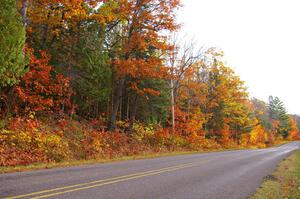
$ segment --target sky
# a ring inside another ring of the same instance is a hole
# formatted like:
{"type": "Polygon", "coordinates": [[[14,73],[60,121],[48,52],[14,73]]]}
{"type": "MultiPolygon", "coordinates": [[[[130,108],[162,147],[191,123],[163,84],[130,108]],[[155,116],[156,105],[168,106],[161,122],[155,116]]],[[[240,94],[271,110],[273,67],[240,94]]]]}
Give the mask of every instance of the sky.
{"type": "Polygon", "coordinates": [[[270,95],[277,96],[284,102],[289,113],[294,114],[300,114],[300,92],[299,88],[300,76],[300,65],[299,61],[300,57],[300,0],[182,0],[183,5],[178,15],[178,21],[182,24],[182,28],[180,32],[188,40],[192,39],[196,41],[198,46],[217,47],[221,49],[225,52],[225,59],[245,83],[251,96],[266,101],[270,95]]]}

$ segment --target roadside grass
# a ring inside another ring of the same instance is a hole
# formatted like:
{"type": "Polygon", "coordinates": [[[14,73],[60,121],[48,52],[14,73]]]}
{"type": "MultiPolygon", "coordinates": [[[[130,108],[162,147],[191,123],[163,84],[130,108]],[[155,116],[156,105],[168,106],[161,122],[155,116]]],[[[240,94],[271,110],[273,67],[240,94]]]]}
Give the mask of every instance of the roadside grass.
{"type": "MultiPolygon", "coordinates": [[[[228,151],[237,150],[256,149],[259,147],[248,147],[246,148],[240,148],[218,149],[214,150],[192,151],[179,151],[165,152],[167,151],[161,152],[147,152],[137,155],[117,157],[109,159],[102,159],[80,160],[74,160],[58,162],[42,163],[36,163],[27,165],[11,166],[0,166],[0,174],[5,173],[19,172],[26,171],[45,169],[58,168],[85,165],[104,163],[117,162],[129,160],[149,159],[161,157],[172,156],[182,155],[197,154],[215,152],[228,151]]],[[[283,141],[271,147],[281,146],[289,142],[287,141],[283,141]]]]}
{"type": "Polygon", "coordinates": [[[12,166],[5,167],[1,166],[0,167],[0,174],[3,173],[19,172],[23,171],[27,171],[43,169],[59,168],[75,166],[88,165],[102,163],[118,162],[122,161],[131,160],[148,159],[161,157],[192,154],[200,153],[202,152],[197,151],[179,151],[177,152],[173,152],[153,153],[147,153],[139,155],[129,156],[118,157],[110,159],[102,159],[80,160],[74,160],[58,162],[42,163],[38,163],[26,165],[12,166]]]}
{"type": "Polygon", "coordinates": [[[293,154],[281,162],[277,168],[272,175],[266,177],[263,183],[254,195],[249,199],[300,199],[300,149],[293,154]]]}

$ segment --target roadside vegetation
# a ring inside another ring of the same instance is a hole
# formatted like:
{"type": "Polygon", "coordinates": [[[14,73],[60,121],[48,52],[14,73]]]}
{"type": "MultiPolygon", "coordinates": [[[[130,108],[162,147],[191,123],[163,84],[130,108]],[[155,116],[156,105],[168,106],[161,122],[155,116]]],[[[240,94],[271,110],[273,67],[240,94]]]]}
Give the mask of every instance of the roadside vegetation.
{"type": "Polygon", "coordinates": [[[193,42],[179,40],[174,36],[180,27],[176,22],[176,13],[180,6],[179,0],[59,0],[5,0],[0,6],[0,162],[1,168],[43,163],[50,164],[61,162],[120,159],[148,154],[195,151],[206,151],[245,148],[263,148],[286,141],[299,139],[299,117],[287,114],[284,104],[276,97],[270,96],[269,101],[265,102],[254,98],[250,99],[244,83],[225,62],[223,51],[213,47],[196,49],[193,42]]]}
{"type": "Polygon", "coordinates": [[[300,199],[300,151],[298,151],[292,155],[281,162],[275,172],[271,175],[266,177],[265,180],[259,189],[258,189],[256,194],[249,199],[285,199],[300,199]]]}

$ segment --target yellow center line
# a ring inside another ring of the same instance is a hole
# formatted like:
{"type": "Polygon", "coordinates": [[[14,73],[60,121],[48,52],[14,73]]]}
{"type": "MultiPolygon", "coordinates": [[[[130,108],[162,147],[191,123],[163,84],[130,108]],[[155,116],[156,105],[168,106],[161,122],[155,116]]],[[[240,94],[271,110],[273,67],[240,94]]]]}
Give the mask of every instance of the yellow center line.
{"type": "Polygon", "coordinates": [[[61,187],[50,189],[40,191],[26,194],[9,197],[5,198],[6,199],[15,199],[27,197],[37,195],[43,194],[56,191],[60,191],[65,189],[74,188],[82,186],[85,186],[101,182],[115,180],[126,178],[130,177],[135,176],[143,175],[155,172],[158,172],[175,168],[180,168],[183,166],[187,166],[192,165],[197,163],[186,163],[188,164],[183,164],[175,166],[170,167],[166,167],[161,169],[152,170],[144,172],[140,172],[132,174],[109,178],[95,181],[85,183],[81,183],[73,185],[61,187]]]}
{"type": "Polygon", "coordinates": [[[151,176],[167,172],[174,171],[185,168],[188,168],[193,166],[195,165],[186,165],[188,166],[183,166],[176,168],[160,171],[150,173],[136,176],[124,178],[112,181],[102,183],[89,186],[82,187],[68,190],[59,192],[57,192],[50,194],[39,196],[31,198],[32,199],[38,199],[45,198],[49,197],[63,194],[77,191],[89,189],[97,187],[101,187],[102,186],[116,183],[126,181],[131,180],[148,176],[151,176]]]}

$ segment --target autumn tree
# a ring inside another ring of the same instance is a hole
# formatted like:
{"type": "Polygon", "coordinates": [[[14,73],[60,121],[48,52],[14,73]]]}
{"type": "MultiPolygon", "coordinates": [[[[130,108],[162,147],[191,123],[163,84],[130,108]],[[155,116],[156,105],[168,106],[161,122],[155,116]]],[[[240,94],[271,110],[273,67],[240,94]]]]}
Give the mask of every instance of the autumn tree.
{"type": "Polygon", "coordinates": [[[33,49],[29,48],[26,48],[26,52],[30,57],[30,61],[29,66],[30,70],[23,76],[20,83],[14,88],[17,95],[21,102],[14,105],[17,112],[22,112],[28,113],[29,111],[40,112],[57,112],[61,110],[71,110],[71,105],[70,98],[72,94],[69,83],[69,79],[65,78],[62,74],[55,74],[52,68],[49,64],[49,59],[47,55],[44,51],[40,51],[39,53],[40,59],[35,55],[33,49]]]}
{"type": "Polygon", "coordinates": [[[300,116],[298,115],[293,115],[291,116],[295,119],[297,126],[297,128],[300,129],[300,116]]]}
{"type": "Polygon", "coordinates": [[[46,0],[41,0],[33,1],[31,0],[21,1],[20,8],[25,8],[27,14],[23,17],[27,23],[27,41],[34,49],[38,50],[42,49],[52,56],[49,61],[55,71],[62,73],[69,78],[76,94],[73,98],[73,102],[77,105],[77,114],[87,118],[96,117],[103,112],[108,112],[109,108],[111,88],[111,68],[109,54],[110,47],[106,43],[109,38],[109,33],[115,22],[116,17],[113,11],[119,5],[114,1],[92,0],[68,1],[46,0]]]}
{"type": "MultiPolygon", "coordinates": [[[[179,61],[178,66],[173,68],[172,78],[174,78],[176,106],[176,123],[175,127],[176,132],[187,135],[193,132],[199,135],[205,135],[207,138],[216,137],[224,144],[229,145],[233,138],[238,141],[242,133],[250,132],[255,124],[251,115],[250,105],[247,92],[243,82],[239,78],[232,70],[224,64],[223,57],[223,52],[213,48],[205,49],[200,53],[195,53],[186,47],[183,56],[179,61]]],[[[175,62],[173,57],[173,63],[175,62]]]]}
{"type": "Polygon", "coordinates": [[[187,87],[186,83],[193,70],[193,66],[200,61],[201,54],[200,50],[196,50],[194,45],[195,41],[186,42],[182,42],[179,40],[177,35],[173,35],[169,40],[169,43],[174,47],[168,51],[167,58],[167,62],[169,66],[170,80],[171,100],[170,98],[171,104],[171,111],[172,129],[175,133],[175,111],[176,103],[179,92],[182,87],[187,87]]]}
{"type": "Polygon", "coordinates": [[[255,118],[257,119],[259,124],[263,126],[266,130],[271,131],[272,129],[272,124],[269,117],[269,113],[268,104],[265,102],[256,98],[252,98],[250,101],[251,105],[251,109],[255,118]]]}
{"type": "Polygon", "coordinates": [[[125,85],[130,85],[130,89],[136,93],[131,99],[131,105],[132,103],[130,118],[131,124],[135,118],[136,110],[136,101],[139,98],[135,95],[143,95],[143,93],[148,92],[153,93],[153,91],[146,88],[140,88],[140,84],[141,80],[149,79],[162,78],[166,71],[165,67],[163,65],[162,53],[171,47],[166,42],[163,32],[176,30],[177,26],[175,22],[175,10],[179,5],[179,0],[166,0],[162,1],[152,0],[129,0],[127,1],[118,1],[119,5],[117,12],[122,14],[122,19],[119,26],[117,26],[117,36],[115,39],[119,41],[119,49],[116,49],[112,62],[114,71],[113,100],[112,110],[110,115],[109,130],[115,130],[115,123],[120,104],[121,99],[125,85]],[[128,81],[130,82],[129,84],[125,83],[128,81]]]}
{"type": "Polygon", "coordinates": [[[291,116],[289,117],[290,123],[290,130],[288,134],[288,139],[290,140],[294,140],[299,139],[299,130],[297,126],[297,122],[295,117],[291,116]]]}
{"type": "Polygon", "coordinates": [[[28,25],[29,40],[32,46],[34,43],[36,48],[44,49],[48,47],[52,47],[56,42],[65,37],[80,30],[81,26],[86,22],[90,20],[95,20],[100,23],[104,24],[109,21],[113,18],[110,11],[111,9],[115,8],[113,1],[97,0],[34,0],[36,1],[30,0],[23,1],[23,5],[27,4],[27,13],[26,17],[28,25]]]}
{"type": "Polygon", "coordinates": [[[206,103],[202,105],[202,111],[210,117],[205,125],[205,129],[209,132],[207,136],[221,136],[222,130],[228,130],[232,133],[231,137],[237,138],[240,133],[249,131],[251,126],[250,109],[247,99],[248,95],[244,84],[231,68],[227,67],[222,60],[223,56],[223,52],[219,51],[214,48],[208,49],[207,54],[204,59],[204,65],[202,66],[202,70],[200,74],[207,86],[206,92],[207,92],[206,103]]]}

